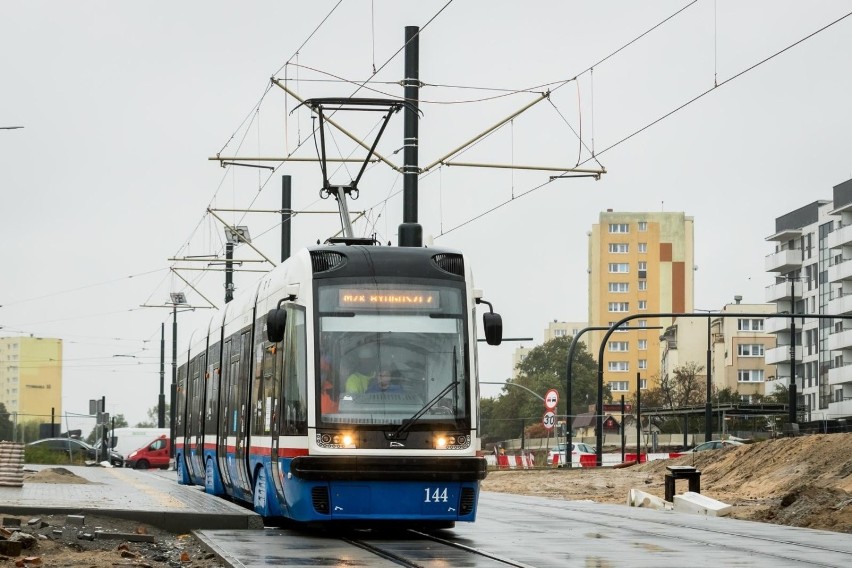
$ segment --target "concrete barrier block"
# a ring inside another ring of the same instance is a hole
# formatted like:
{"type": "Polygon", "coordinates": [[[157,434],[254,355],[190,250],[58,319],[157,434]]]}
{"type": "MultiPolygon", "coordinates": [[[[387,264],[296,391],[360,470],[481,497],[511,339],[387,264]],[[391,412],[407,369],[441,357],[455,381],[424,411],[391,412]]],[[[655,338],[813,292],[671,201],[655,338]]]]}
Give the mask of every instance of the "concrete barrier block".
{"type": "Polygon", "coordinates": [[[633,507],[640,507],[661,510],[671,509],[671,504],[669,504],[663,499],[643,491],[633,488],[628,491],[628,498],[627,505],[633,507]]]}
{"type": "Polygon", "coordinates": [[[693,492],[686,492],[682,494],[674,496],[673,507],[675,511],[717,517],[727,516],[732,511],[732,505],[721,502],[701,494],[693,492]]]}

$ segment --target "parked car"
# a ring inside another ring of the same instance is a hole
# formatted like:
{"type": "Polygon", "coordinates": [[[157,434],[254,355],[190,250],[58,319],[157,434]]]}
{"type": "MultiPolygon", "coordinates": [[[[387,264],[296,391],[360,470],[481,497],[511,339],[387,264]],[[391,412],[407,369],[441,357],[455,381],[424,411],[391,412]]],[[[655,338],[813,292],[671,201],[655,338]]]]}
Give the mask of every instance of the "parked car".
{"type": "MultiPolygon", "coordinates": [[[[579,464],[581,455],[596,455],[596,449],[587,444],[579,442],[575,443],[572,442],[572,464],[579,464]]],[[[552,465],[558,452],[560,454],[558,466],[560,467],[565,464],[566,460],[565,447],[566,447],[565,443],[560,443],[557,448],[553,448],[549,451],[547,459],[547,464],[552,465]]]]}
{"type": "Polygon", "coordinates": [[[170,462],[170,440],[166,435],[162,435],[144,446],[128,454],[126,462],[127,467],[138,469],[148,469],[152,467],[163,469],[168,469],[170,462]]]}
{"type": "Polygon", "coordinates": [[[746,445],[742,442],[734,440],[711,440],[697,445],[694,447],[680,453],[689,453],[735,447],[746,445]]]}
{"type": "MultiPolygon", "coordinates": [[[[100,456],[97,449],[85,442],[75,438],[45,438],[47,439],[38,440],[27,444],[27,447],[47,449],[45,450],[64,456],[67,462],[83,461],[94,462],[99,461],[100,456]]],[[[116,452],[110,451],[109,463],[114,466],[121,467],[124,461],[123,456],[116,452]]]]}

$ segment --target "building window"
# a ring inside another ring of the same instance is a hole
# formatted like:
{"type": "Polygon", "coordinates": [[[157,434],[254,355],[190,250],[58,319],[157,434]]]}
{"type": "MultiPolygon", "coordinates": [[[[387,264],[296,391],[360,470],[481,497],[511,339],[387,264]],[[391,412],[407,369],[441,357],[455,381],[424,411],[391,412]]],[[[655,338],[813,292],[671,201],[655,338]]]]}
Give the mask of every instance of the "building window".
{"type": "Polygon", "coordinates": [[[645,359],[640,359],[638,362],[638,368],[641,369],[647,369],[647,360],[645,359]]]}
{"type": "Polygon", "coordinates": [[[741,403],[746,404],[752,404],[752,401],[753,395],[739,395],[740,401],[741,403]]]}
{"type": "Polygon", "coordinates": [[[627,392],[629,388],[629,381],[613,381],[608,383],[612,392],[627,392]]]}
{"type": "Polygon", "coordinates": [[[647,222],[645,221],[639,221],[638,224],[638,230],[642,232],[647,231],[647,222]]]}
{"type": "Polygon", "coordinates": [[[629,245],[626,243],[609,243],[609,253],[617,253],[621,254],[629,252],[629,245]]]}
{"type": "Polygon", "coordinates": [[[643,390],[647,389],[647,379],[640,379],[640,389],[643,390]]]}
{"type": "Polygon", "coordinates": [[[647,310],[647,301],[645,300],[639,300],[638,303],[638,309],[641,310],[647,310]]]}
{"type": "Polygon", "coordinates": [[[738,370],[738,382],[746,383],[749,382],[760,382],[760,383],[764,382],[764,370],[760,369],[754,369],[750,370],[738,370]]]}
{"type": "Polygon", "coordinates": [[[629,263],[609,263],[609,273],[629,273],[629,263]]]}
{"type": "Polygon", "coordinates": [[[645,339],[639,339],[638,342],[638,349],[641,350],[647,350],[647,340],[645,339]]]}
{"type": "Polygon", "coordinates": [[[629,290],[629,284],[626,282],[608,282],[608,291],[612,293],[627,293],[629,290]]]}
{"type": "Polygon", "coordinates": [[[738,344],[738,355],[742,357],[760,357],[764,356],[764,346],[761,344],[738,344]]]}
{"type": "Polygon", "coordinates": [[[558,329],[554,330],[554,336],[557,337],[563,337],[567,335],[567,330],[563,329],[558,329]]]}
{"type": "Polygon", "coordinates": [[[608,312],[629,312],[629,302],[608,302],[608,312]]]}
{"type": "Polygon", "coordinates": [[[638,269],[642,271],[648,270],[647,269],[647,262],[645,261],[639,261],[638,264],[638,269]]]}
{"type": "Polygon", "coordinates": [[[738,331],[763,331],[764,327],[764,319],[738,319],[738,331]]]}
{"type": "Polygon", "coordinates": [[[609,371],[620,372],[625,372],[629,371],[629,362],[625,361],[610,361],[608,364],[609,371]]]}
{"type": "Polygon", "coordinates": [[[638,290],[641,291],[646,291],[647,289],[647,280],[641,278],[638,282],[638,290]]]}
{"type": "Polygon", "coordinates": [[[638,243],[638,252],[641,253],[647,253],[647,243],[641,242],[643,243],[638,243]]]}
{"type": "Polygon", "coordinates": [[[629,233],[629,225],[625,223],[621,224],[609,224],[609,233],[629,233]]]}
{"type": "MultiPolygon", "coordinates": [[[[622,324],[614,331],[617,333],[624,332],[628,331],[629,323],[630,322],[627,322],[622,324]]],[[[618,322],[609,321],[611,322],[608,322],[609,327],[613,327],[618,322]]]]}
{"type": "Polygon", "coordinates": [[[641,319],[639,320],[638,321],[638,327],[643,328],[647,327],[647,320],[641,319]]]}
{"type": "Polygon", "coordinates": [[[624,341],[624,342],[617,341],[615,342],[609,342],[610,352],[627,352],[629,349],[629,342],[624,341]]]}

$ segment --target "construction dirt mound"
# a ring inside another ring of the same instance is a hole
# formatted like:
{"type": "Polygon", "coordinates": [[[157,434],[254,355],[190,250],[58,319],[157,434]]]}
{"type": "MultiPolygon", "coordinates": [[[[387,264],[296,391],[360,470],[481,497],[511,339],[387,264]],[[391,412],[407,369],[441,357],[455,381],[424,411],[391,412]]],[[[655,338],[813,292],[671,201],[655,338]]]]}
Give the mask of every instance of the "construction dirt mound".
{"type": "MultiPolygon", "coordinates": [[[[803,436],[763,441],[743,446],[696,453],[670,460],[660,460],[624,468],[588,468],[491,471],[483,483],[483,490],[626,505],[629,489],[636,488],[659,497],[664,497],[664,479],[667,465],[693,465],[701,472],[701,494],[734,506],[730,517],[786,525],[852,533],[852,433],[803,436]]],[[[685,491],[686,487],[678,485],[677,492],[685,491]]]]}

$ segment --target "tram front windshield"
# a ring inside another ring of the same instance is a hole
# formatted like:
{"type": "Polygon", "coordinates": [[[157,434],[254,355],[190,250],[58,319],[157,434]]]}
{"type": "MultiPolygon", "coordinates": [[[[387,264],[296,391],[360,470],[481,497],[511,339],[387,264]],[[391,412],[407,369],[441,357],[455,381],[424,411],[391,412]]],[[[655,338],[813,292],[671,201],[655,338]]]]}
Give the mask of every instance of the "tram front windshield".
{"type": "Polygon", "coordinates": [[[378,279],[319,284],[317,291],[319,356],[317,362],[319,414],[321,423],[372,426],[399,425],[417,415],[418,420],[413,428],[427,428],[435,422],[464,424],[469,415],[469,370],[465,352],[467,344],[463,287],[428,281],[421,283],[385,283],[378,279]]]}

